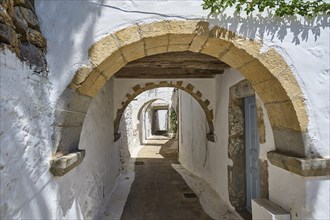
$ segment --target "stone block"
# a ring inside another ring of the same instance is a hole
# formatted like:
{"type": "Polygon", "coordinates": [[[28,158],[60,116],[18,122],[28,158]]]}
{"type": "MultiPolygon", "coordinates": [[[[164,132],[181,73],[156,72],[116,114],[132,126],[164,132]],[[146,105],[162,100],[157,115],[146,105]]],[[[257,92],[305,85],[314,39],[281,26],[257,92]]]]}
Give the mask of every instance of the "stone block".
{"type": "Polygon", "coordinates": [[[106,79],[99,71],[95,70],[88,76],[88,77],[82,85],[78,90],[80,93],[91,97],[94,97],[104,85],[106,83],[106,79]]]}
{"type": "Polygon", "coordinates": [[[111,77],[123,67],[126,65],[126,62],[123,56],[119,51],[113,53],[108,57],[100,64],[99,64],[97,68],[100,70],[105,77],[107,79],[109,79],[111,77]]]}
{"type": "Polygon", "coordinates": [[[47,67],[44,53],[41,48],[38,48],[32,44],[25,42],[26,43],[21,43],[19,47],[20,51],[20,52],[19,56],[21,60],[27,61],[31,64],[36,66],[39,69],[43,70],[43,71],[47,69],[47,67]]]}
{"type": "Polygon", "coordinates": [[[166,48],[169,43],[169,36],[167,35],[163,35],[158,37],[146,38],[144,39],[145,43],[145,46],[146,50],[157,47],[162,47],[165,46],[166,48]]]}
{"type": "Polygon", "coordinates": [[[0,23],[6,24],[11,27],[14,28],[15,28],[14,24],[11,17],[10,16],[7,12],[6,10],[0,8],[0,23]]]}
{"type": "Polygon", "coordinates": [[[34,29],[39,30],[39,23],[37,18],[33,11],[32,11],[29,9],[22,7],[20,7],[20,10],[22,15],[27,23],[29,27],[34,29]]]}
{"type": "Polygon", "coordinates": [[[21,6],[30,10],[34,11],[34,9],[33,5],[32,5],[30,0],[14,0],[14,5],[17,6],[21,6]]]}
{"type": "Polygon", "coordinates": [[[171,34],[169,36],[169,46],[174,45],[190,45],[194,37],[194,35],[184,34],[179,34],[175,35],[171,34]]]}
{"type": "Polygon", "coordinates": [[[302,133],[300,132],[295,131],[291,129],[278,129],[273,127],[273,133],[275,144],[276,149],[282,152],[285,152],[289,154],[298,156],[302,157],[305,157],[305,149],[302,137],[302,133]]]}
{"type": "Polygon", "coordinates": [[[47,46],[45,38],[44,38],[40,32],[30,28],[29,27],[26,34],[28,35],[26,37],[29,42],[36,46],[40,48],[45,48],[47,46]]]}
{"type": "Polygon", "coordinates": [[[118,40],[119,40],[120,46],[123,46],[131,44],[137,42],[141,40],[141,37],[139,31],[139,26],[135,25],[128,27],[116,32],[115,35],[118,40]]]}
{"type": "Polygon", "coordinates": [[[21,12],[20,7],[14,7],[13,21],[17,31],[21,34],[24,36],[22,37],[24,37],[26,33],[28,28],[28,24],[26,20],[24,18],[21,12]]]}
{"type": "Polygon", "coordinates": [[[122,48],[122,53],[126,61],[127,62],[128,62],[139,59],[140,58],[145,57],[144,43],[141,39],[141,41],[134,43],[131,44],[122,48]]]}
{"type": "Polygon", "coordinates": [[[255,95],[255,92],[251,84],[248,80],[243,80],[233,86],[232,88],[231,86],[230,92],[231,98],[235,98],[235,99],[239,98],[243,98],[248,96],[252,96],[255,95]]]}
{"type": "Polygon", "coordinates": [[[260,51],[263,45],[261,44],[263,43],[254,40],[248,39],[241,37],[236,37],[230,40],[230,41],[236,48],[241,49],[245,51],[250,55],[255,58],[259,58],[261,53],[260,51]]]}
{"type": "Polygon", "coordinates": [[[267,199],[253,199],[252,202],[252,219],[255,220],[264,220],[268,219],[277,220],[291,220],[291,216],[289,212],[285,210],[273,203],[267,199]]]}
{"type": "Polygon", "coordinates": [[[200,52],[208,39],[208,36],[206,36],[196,35],[192,41],[189,48],[189,51],[196,52],[196,53],[200,52]]]}
{"type": "Polygon", "coordinates": [[[54,138],[54,143],[56,148],[55,150],[64,154],[66,154],[72,152],[77,151],[80,140],[80,138],[82,127],[65,127],[53,125],[54,130],[55,134],[53,138],[54,138]]]}
{"type": "Polygon", "coordinates": [[[297,99],[303,97],[303,95],[300,88],[296,78],[295,77],[289,69],[285,69],[283,72],[283,74],[276,76],[276,78],[285,90],[288,96],[292,100],[297,99]]]}
{"type": "Polygon", "coordinates": [[[202,93],[199,91],[197,91],[195,95],[200,99],[202,98],[202,93]]]}
{"type": "Polygon", "coordinates": [[[265,107],[267,111],[269,119],[273,128],[282,129],[292,129],[296,131],[300,131],[300,126],[298,120],[297,122],[296,112],[291,102],[289,101],[285,101],[287,102],[281,102],[269,103],[265,104],[265,107]]]}
{"type": "Polygon", "coordinates": [[[302,96],[301,98],[297,98],[293,100],[292,101],[294,107],[296,112],[296,116],[299,122],[300,126],[300,131],[303,132],[307,132],[308,128],[309,118],[308,120],[308,115],[306,107],[305,99],[302,96]]]}
{"type": "Polygon", "coordinates": [[[85,112],[77,112],[59,109],[56,109],[55,112],[55,126],[64,127],[82,127],[86,114],[85,112]]]}
{"type": "Polygon", "coordinates": [[[245,78],[251,82],[252,86],[260,82],[272,79],[273,77],[273,75],[269,72],[270,71],[261,64],[258,60],[255,59],[251,62],[250,62],[239,68],[238,69],[238,70],[245,78]]]}
{"type": "Polygon", "coordinates": [[[142,38],[149,38],[156,37],[168,34],[168,23],[167,21],[164,21],[160,22],[156,22],[148,24],[144,24],[140,25],[140,33],[142,38]]]}
{"type": "Polygon", "coordinates": [[[187,90],[191,92],[190,93],[193,91],[194,87],[193,85],[189,83],[186,87],[187,90]]]}
{"type": "Polygon", "coordinates": [[[208,28],[208,24],[207,22],[193,21],[192,20],[183,22],[178,20],[171,20],[169,21],[168,22],[168,33],[171,34],[191,34],[195,35],[196,34],[203,35],[207,35],[209,32],[208,28]]]}
{"type": "Polygon", "coordinates": [[[75,89],[79,87],[87,78],[91,72],[92,71],[91,68],[87,67],[82,67],[77,70],[75,75],[72,81],[71,80],[70,88],[75,89]]]}
{"type": "Polygon", "coordinates": [[[220,39],[217,39],[209,38],[204,45],[200,52],[204,54],[210,55],[210,56],[218,58],[222,56],[223,53],[227,51],[230,45],[230,43],[220,39]]]}
{"type": "Polygon", "coordinates": [[[254,85],[254,88],[257,93],[261,99],[262,99],[265,104],[267,103],[276,102],[281,102],[289,100],[289,98],[286,92],[282,86],[276,78],[272,78],[272,79],[260,82],[260,83],[254,85]]]}
{"type": "Polygon", "coordinates": [[[115,52],[119,50],[118,44],[114,38],[112,38],[114,37],[110,35],[103,38],[103,39],[97,42],[91,47],[90,47],[88,52],[90,61],[94,66],[96,66],[103,62],[105,59],[115,52]]]}
{"type": "Polygon", "coordinates": [[[296,131],[300,131],[300,126],[296,116],[296,112],[291,102],[289,101],[285,101],[287,102],[277,102],[265,104],[265,108],[267,109],[268,116],[270,121],[273,128],[284,129],[292,129],[296,131]]]}
{"type": "Polygon", "coordinates": [[[222,39],[222,40],[231,41],[235,40],[237,37],[235,33],[224,28],[215,26],[210,30],[209,35],[211,38],[222,39]]]}
{"type": "Polygon", "coordinates": [[[133,87],[134,92],[136,92],[141,89],[141,86],[139,85],[137,85],[133,87]]]}
{"type": "Polygon", "coordinates": [[[82,150],[75,152],[64,155],[57,158],[54,158],[51,162],[50,172],[55,176],[63,176],[81,163],[85,156],[85,150],[82,150]]]}
{"type": "Polygon", "coordinates": [[[16,33],[14,29],[8,25],[0,23],[0,42],[3,43],[9,44],[13,46],[14,48],[17,44],[17,38],[16,33]]]}
{"type": "Polygon", "coordinates": [[[184,51],[188,51],[190,45],[188,44],[184,45],[186,44],[182,44],[180,45],[169,45],[168,50],[168,52],[175,52],[184,51]]]}
{"type": "Polygon", "coordinates": [[[254,57],[253,57],[244,50],[238,48],[234,46],[232,47],[230,47],[229,51],[220,57],[220,61],[221,60],[226,63],[233,68],[237,69],[242,66],[254,60],[254,57]]]}
{"type": "Polygon", "coordinates": [[[146,49],[146,55],[149,56],[159,54],[168,52],[168,47],[167,45],[165,46],[157,47],[146,49]]]}
{"type": "Polygon", "coordinates": [[[58,102],[56,104],[56,108],[59,109],[77,112],[86,113],[87,113],[89,107],[92,99],[91,97],[82,95],[78,93],[73,89],[68,88],[64,90],[64,91],[58,100],[58,102]]]}
{"type": "Polygon", "coordinates": [[[329,176],[330,174],[330,159],[328,158],[303,158],[295,157],[281,153],[276,151],[272,151],[267,153],[268,160],[275,166],[276,166],[304,177],[313,176],[329,176]]]}
{"type": "Polygon", "coordinates": [[[280,75],[283,75],[288,68],[289,70],[289,68],[286,62],[283,58],[275,49],[271,48],[271,49],[264,53],[260,54],[260,55],[259,59],[262,64],[276,77],[280,75]]]}

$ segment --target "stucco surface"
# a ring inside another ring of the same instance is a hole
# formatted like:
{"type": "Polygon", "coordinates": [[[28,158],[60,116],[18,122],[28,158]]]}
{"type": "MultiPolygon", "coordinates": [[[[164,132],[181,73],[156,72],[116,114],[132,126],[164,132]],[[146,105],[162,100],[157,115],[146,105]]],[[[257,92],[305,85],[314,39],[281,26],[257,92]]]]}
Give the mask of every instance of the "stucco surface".
{"type": "Polygon", "coordinates": [[[53,153],[51,136],[52,128],[52,106],[47,99],[51,85],[46,79],[34,74],[29,65],[22,63],[9,50],[1,53],[1,149],[1,192],[0,201],[1,219],[70,219],[82,218],[89,219],[95,217],[106,195],[111,192],[121,167],[120,156],[122,155],[118,150],[118,145],[114,145],[112,136],[113,132],[112,120],[113,108],[113,86],[111,81],[104,87],[98,96],[94,98],[86,116],[82,132],[79,148],[85,149],[87,153],[85,158],[81,164],[66,175],[60,178],[53,177],[49,171],[50,161],[53,153]]]}

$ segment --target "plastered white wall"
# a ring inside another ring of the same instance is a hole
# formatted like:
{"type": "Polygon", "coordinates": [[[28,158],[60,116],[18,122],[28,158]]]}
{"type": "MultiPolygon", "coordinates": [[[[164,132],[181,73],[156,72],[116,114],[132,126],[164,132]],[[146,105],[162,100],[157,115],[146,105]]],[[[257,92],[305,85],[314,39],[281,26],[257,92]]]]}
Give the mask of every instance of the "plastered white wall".
{"type": "Polygon", "coordinates": [[[95,217],[105,198],[111,191],[120,169],[120,155],[113,142],[113,82],[109,81],[97,96],[93,99],[84,122],[79,149],[86,149],[86,156],[82,163],[63,177],[54,177],[49,173],[50,160],[52,156],[52,143],[51,139],[52,125],[52,109],[48,99],[51,85],[46,78],[38,76],[31,70],[30,66],[18,60],[14,54],[8,50],[0,52],[1,78],[0,90],[1,98],[1,143],[1,163],[0,180],[1,185],[0,206],[1,219],[91,219],[95,217]]]}
{"type": "Polygon", "coordinates": [[[37,219],[42,216],[45,218],[51,218],[55,216],[59,213],[57,198],[57,185],[49,172],[49,163],[52,151],[51,131],[52,113],[48,97],[51,89],[51,85],[47,79],[34,73],[30,66],[17,59],[15,54],[5,48],[0,54],[0,93],[1,103],[0,107],[1,111],[0,116],[0,145],[1,149],[0,158],[0,182],[1,186],[0,203],[0,218],[14,219],[23,218],[37,219]]]}

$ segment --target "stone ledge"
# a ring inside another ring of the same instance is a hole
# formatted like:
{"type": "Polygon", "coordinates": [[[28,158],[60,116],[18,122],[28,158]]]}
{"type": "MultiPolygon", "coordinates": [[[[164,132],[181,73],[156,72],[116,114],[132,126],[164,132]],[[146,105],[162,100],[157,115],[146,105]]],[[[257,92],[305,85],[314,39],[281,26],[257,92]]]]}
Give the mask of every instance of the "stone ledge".
{"type": "Polygon", "coordinates": [[[63,176],[81,163],[85,156],[85,150],[80,150],[76,152],[75,152],[60,156],[61,157],[56,158],[51,161],[51,165],[50,172],[55,176],[63,176]]]}
{"type": "Polygon", "coordinates": [[[306,177],[315,176],[326,176],[330,175],[330,158],[300,158],[287,155],[274,151],[272,151],[267,153],[268,160],[274,165],[281,168],[293,173],[306,177]]]}

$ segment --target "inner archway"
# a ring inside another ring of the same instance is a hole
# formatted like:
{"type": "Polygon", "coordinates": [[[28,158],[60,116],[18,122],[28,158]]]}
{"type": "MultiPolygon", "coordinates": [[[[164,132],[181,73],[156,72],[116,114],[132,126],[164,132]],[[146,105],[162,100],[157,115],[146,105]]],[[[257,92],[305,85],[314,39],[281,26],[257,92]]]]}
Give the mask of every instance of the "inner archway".
{"type": "Polygon", "coordinates": [[[202,96],[202,92],[194,90],[195,86],[189,83],[186,85],[184,85],[183,81],[163,81],[159,83],[146,83],[143,85],[137,85],[132,88],[134,92],[126,95],[127,99],[122,102],[122,107],[117,110],[116,118],[114,122],[114,140],[116,141],[120,138],[119,129],[120,122],[126,108],[132,100],[133,100],[139,95],[146,91],[153,89],[158,88],[170,87],[182,90],[186,92],[192,96],[200,105],[204,111],[209,128],[209,132],[207,135],[208,140],[214,142],[214,135],[213,114],[213,110],[209,109],[210,101],[202,96]]]}

